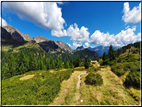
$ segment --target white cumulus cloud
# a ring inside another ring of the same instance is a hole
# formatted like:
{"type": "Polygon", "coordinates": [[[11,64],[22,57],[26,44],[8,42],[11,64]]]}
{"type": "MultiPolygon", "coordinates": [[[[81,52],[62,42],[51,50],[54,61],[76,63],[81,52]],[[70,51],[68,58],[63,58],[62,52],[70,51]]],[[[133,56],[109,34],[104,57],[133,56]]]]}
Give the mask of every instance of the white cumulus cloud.
{"type": "Polygon", "coordinates": [[[130,10],[129,3],[127,2],[124,3],[124,8],[123,9],[124,15],[122,17],[122,21],[123,19],[126,24],[130,23],[134,23],[133,24],[137,23],[141,21],[141,3],[138,5],[140,6],[136,6],[132,8],[134,9],[130,10]]]}
{"type": "Polygon", "coordinates": [[[79,43],[73,42],[73,44],[72,48],[76,48],[75,49],[83,44],[79,43]]]}
{"type": "Polygon", "coordinates": [[[86,49],[87,48],[91,45],[87,42],[85,44],[86,49]]]}
{"type": "Polygon", "coordinates": [[[85,42],[83,41],[88,41],[89,39],[89,34],[91,33],[88,32],[88,28],[87,28],[83,26],[79,29],[78,25],[75,23],[72,25],[71,24],[67,30],[63,29],[65,30],[52,30],[51,32],[52,36],[60,37],[67,36],[71,37],[71,39],[73,42],[80,43],[85,42]]]}
{"type": "Polygon", "coordinates": [[[64,25],[65,21],[62,16],[61,8],[59,8],[56,2],[3,2],[3,7],[6,8],[15,13],[22,19],[27,19],[44,28],[48,30],[48,29],[52,29],[59,30],[64,28],[63,23],[64,25]]]}
{"type": "Polygon", "coordinates": [[[7,23],[2,17],[2,23],[1,22],[1,16],[0,19],[0,27],[2,25],[2,27],[6,26],[7,24],[7,23]]]}
{"type": "Polygon", "coordinates": [[[117,46],[124,46],[128,44],[136,42],[141,40],[141,33],[135,34],[134,31],[136,31],[136,26],[132,27],[134,28],[128,28],[125,30],[123,30],[119,33],[115,35],[114,34],[110,35],[107,31],[107,33],[99,32],[101,31],[97,30],[91,35],[90,39],[90,43],[95,44],[100,44],[104,46],[108,46],[112,44],[112,45],[117,46]]]}
{"type": "Polygon", "coordinates": [[[60,37],[67,36],[67,31],[65,29],[59,30],[54,30],[54,28],[51,32],[52,37],[53,36],[60,37]]]}
{"type": "Polygon", "coordinates": [[[88,41],[89,39],[89,35],[88,28],[87,28],[83,26],[79,29],[77,24],[75,22],[74,25],[70,25],[70,26],[67,30],[67,35],[70,36],[71,36],[71,40],[77,43],[81,43],[85,41],[88,41]]]}

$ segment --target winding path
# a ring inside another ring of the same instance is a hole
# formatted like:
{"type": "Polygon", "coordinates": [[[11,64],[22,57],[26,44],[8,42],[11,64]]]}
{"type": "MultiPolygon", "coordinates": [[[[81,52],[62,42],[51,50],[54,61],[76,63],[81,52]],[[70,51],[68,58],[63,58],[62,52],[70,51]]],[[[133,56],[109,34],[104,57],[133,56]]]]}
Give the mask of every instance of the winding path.
{"type": "Polygon", "coordinates": [[[78,76],[77,88],[79,89],[80,88],[81,78],[80,76],[83,74],[87,74],[86,73],[87,72],[82,73],[79,75],[78,76]]]}
{"type": "Polygon", "coordinates": [[[80,90],[81,79],[81,75],[88,73],[86,72],[79,74],[78,77],[77,88],[78,90],[76,94],[76,99],[78,103],[82,102],[84,101],[79,98],[81,97],[80,90]],[[79,102],[79,100],[80,100],[80,101],[79,102]]]}

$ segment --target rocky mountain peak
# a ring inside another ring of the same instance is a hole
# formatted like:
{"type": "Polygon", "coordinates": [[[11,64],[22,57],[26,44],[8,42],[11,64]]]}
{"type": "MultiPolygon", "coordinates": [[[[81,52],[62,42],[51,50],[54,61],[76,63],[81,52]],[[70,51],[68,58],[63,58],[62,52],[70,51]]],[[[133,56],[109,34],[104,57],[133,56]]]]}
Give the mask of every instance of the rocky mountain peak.
{"type": "Polygon", "coordinates": [[[26,41],[32,41],[34,39],[28,34],[24,34],[23,36],[26,41]]]}
{"type": "Polygon", "coordinates": [[[6,30],[10,35],[11,33],[12,38],[18,41],[23,42],[25,41],[24,38],[23,34],[18,30],[10,25],[8,25],[3,28],[6,30]]]}
{"type": "Polygon", "coordinates": [[[71,54],[72,50],[66,43],[65,43],[61,40],[56,42],[55,42],[60,48],[65,50],[66,51],[70,52],[71,54]]]}
{"type": "Polygon", "coordinates": [[[50,40],[42,36],[39,35],[33,38],[36,42],[36,43],[45,42],[43,41],[48,41],[50,40]]]}
{"type": "Polygon", "coordinates": [[[81,50],[85,49],[83,45],[79,46],[75,49],[77,50],[81,50]]]}

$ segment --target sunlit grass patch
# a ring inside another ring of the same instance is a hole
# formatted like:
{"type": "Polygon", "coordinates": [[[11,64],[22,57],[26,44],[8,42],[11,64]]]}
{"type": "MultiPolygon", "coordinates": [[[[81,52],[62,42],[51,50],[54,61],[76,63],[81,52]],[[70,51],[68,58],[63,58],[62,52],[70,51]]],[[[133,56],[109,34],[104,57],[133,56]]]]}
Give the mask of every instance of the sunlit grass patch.
{"type": "Polygon", "coordinates": [[[132,97],[136,99],[135,100],[139,101],[139,105],[140,103],[140,99],[141,101],[140,96],[140,94],[141,90],[132,88],[131,87],[129,91],[132,97]]]}
{"type": "Polygon", "coordinates": [[[102,68],[104,69],[97,72],[98,74],[99,72],[100,76],[101,74],[104,82],[103,85],[99,86],[94,86],[85,84],[85,79],[86,75],[82,76],[81,84],[82,84],[80,89],[81,91],[81,96],[83,100],[84,101],[80,104],[83,105],[93,105],[91,104],[96,105],[136,105],[137,103],[137,101],[131,97],[127,89],[126,90],[122,83],[121,79],[114,74],[114,73],[109,70],[111,69],[106,68],[102,68]]]}

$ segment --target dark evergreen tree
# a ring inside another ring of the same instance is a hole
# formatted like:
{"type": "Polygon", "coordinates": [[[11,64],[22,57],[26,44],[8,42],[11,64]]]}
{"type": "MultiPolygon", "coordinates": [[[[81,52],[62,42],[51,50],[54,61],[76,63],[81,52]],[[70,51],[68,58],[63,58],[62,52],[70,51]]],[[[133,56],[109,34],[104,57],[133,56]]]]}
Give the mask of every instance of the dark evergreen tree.
{"type": "Polygon", "coordinates": [[[108,53],[109,60],[111,61],[115,59],[115,53],[114,49],[112,45],[110,45],[108,53]]]}
{"type": "Polygon", "coordinates": [[[16,60],[17,63],[16,72],[17,70],[16,74],[22,74],[28,71],[28,69],[29,65],[28,67],[29,63],[27,58],[28,58],[22,51],[20,52],[19,52],[17,57],[16,60]]]}
{"type": "Polygon", "coordinates": [[[50,59],[48,57],[46,60],[46,68],[47,70],[51,69],[50,59]]]}
{"type": "Polygon", "coordinates": [[[50,58],[50,63],[51,69],[55,69],[55,62],[51,56],[50,58]]]}
{"type": "Polygon", "coordinates": [[[8,72],[7,72],[11,78],[14,74],[15,70],[15,60],[12,53],[10,52],[7,57],[7,62],[8,72]]]}
{"type": "Polygon", "coordinates": [[[88,69],[90,65],[90,59],[86,57],[84,61],[84,65],[85,69],[88,69]]]}
{"type": "Polygon", "coordinates": [[[80,56],[78,55],[75,60],[74,62],[74,66],[77,67],[81,66],[80,65],[81,59],[80,61],[80,56]]]}
{"type": "Polygon", "coordinates": [[[62,63],[61,56],[58,56],[56,59],[56,68],[62,68],[62,63]]]}
{"type": "Polygon", "coordinates": [[[29,55],[29,70],[36,70],[37,68],[37,61],[35,56],[31,53],[29,55]]]}
{"type": "Polygon", "coordinates": [[[3,63],[2,70],[2,74],[1,72],[2,76],[2,79],[5,79],[10,77],[9,69],[8,68],[8,64],[6,62],[4,65],[3,63]]]}
{"type": "Polygon", "coordinates": [[[44,62],[44,58],[43,55],[42,57],[40,53],[39,58],[39,64],[38,62],[39,66],[39,68],[38,66],[39,70],[46,70],[46,64],[44,62]]]}
{"type": "Polygon", "coordinates": [[[69,63],[67,55],[64,60],[64,66],[65,68],[69,68],[69,63]]]}
{"type": "Polygon", "coordinates": [[[103,60],[103,65],[109,64],[108,63],[108,59],[105,51],[102,58],[103,60]]]}
{"type": "Polygon", "coordinates": [[[74,68],[73,61],[72,57],[70,60],[69,66],[70,64],[70,68],[74,68]]]}

